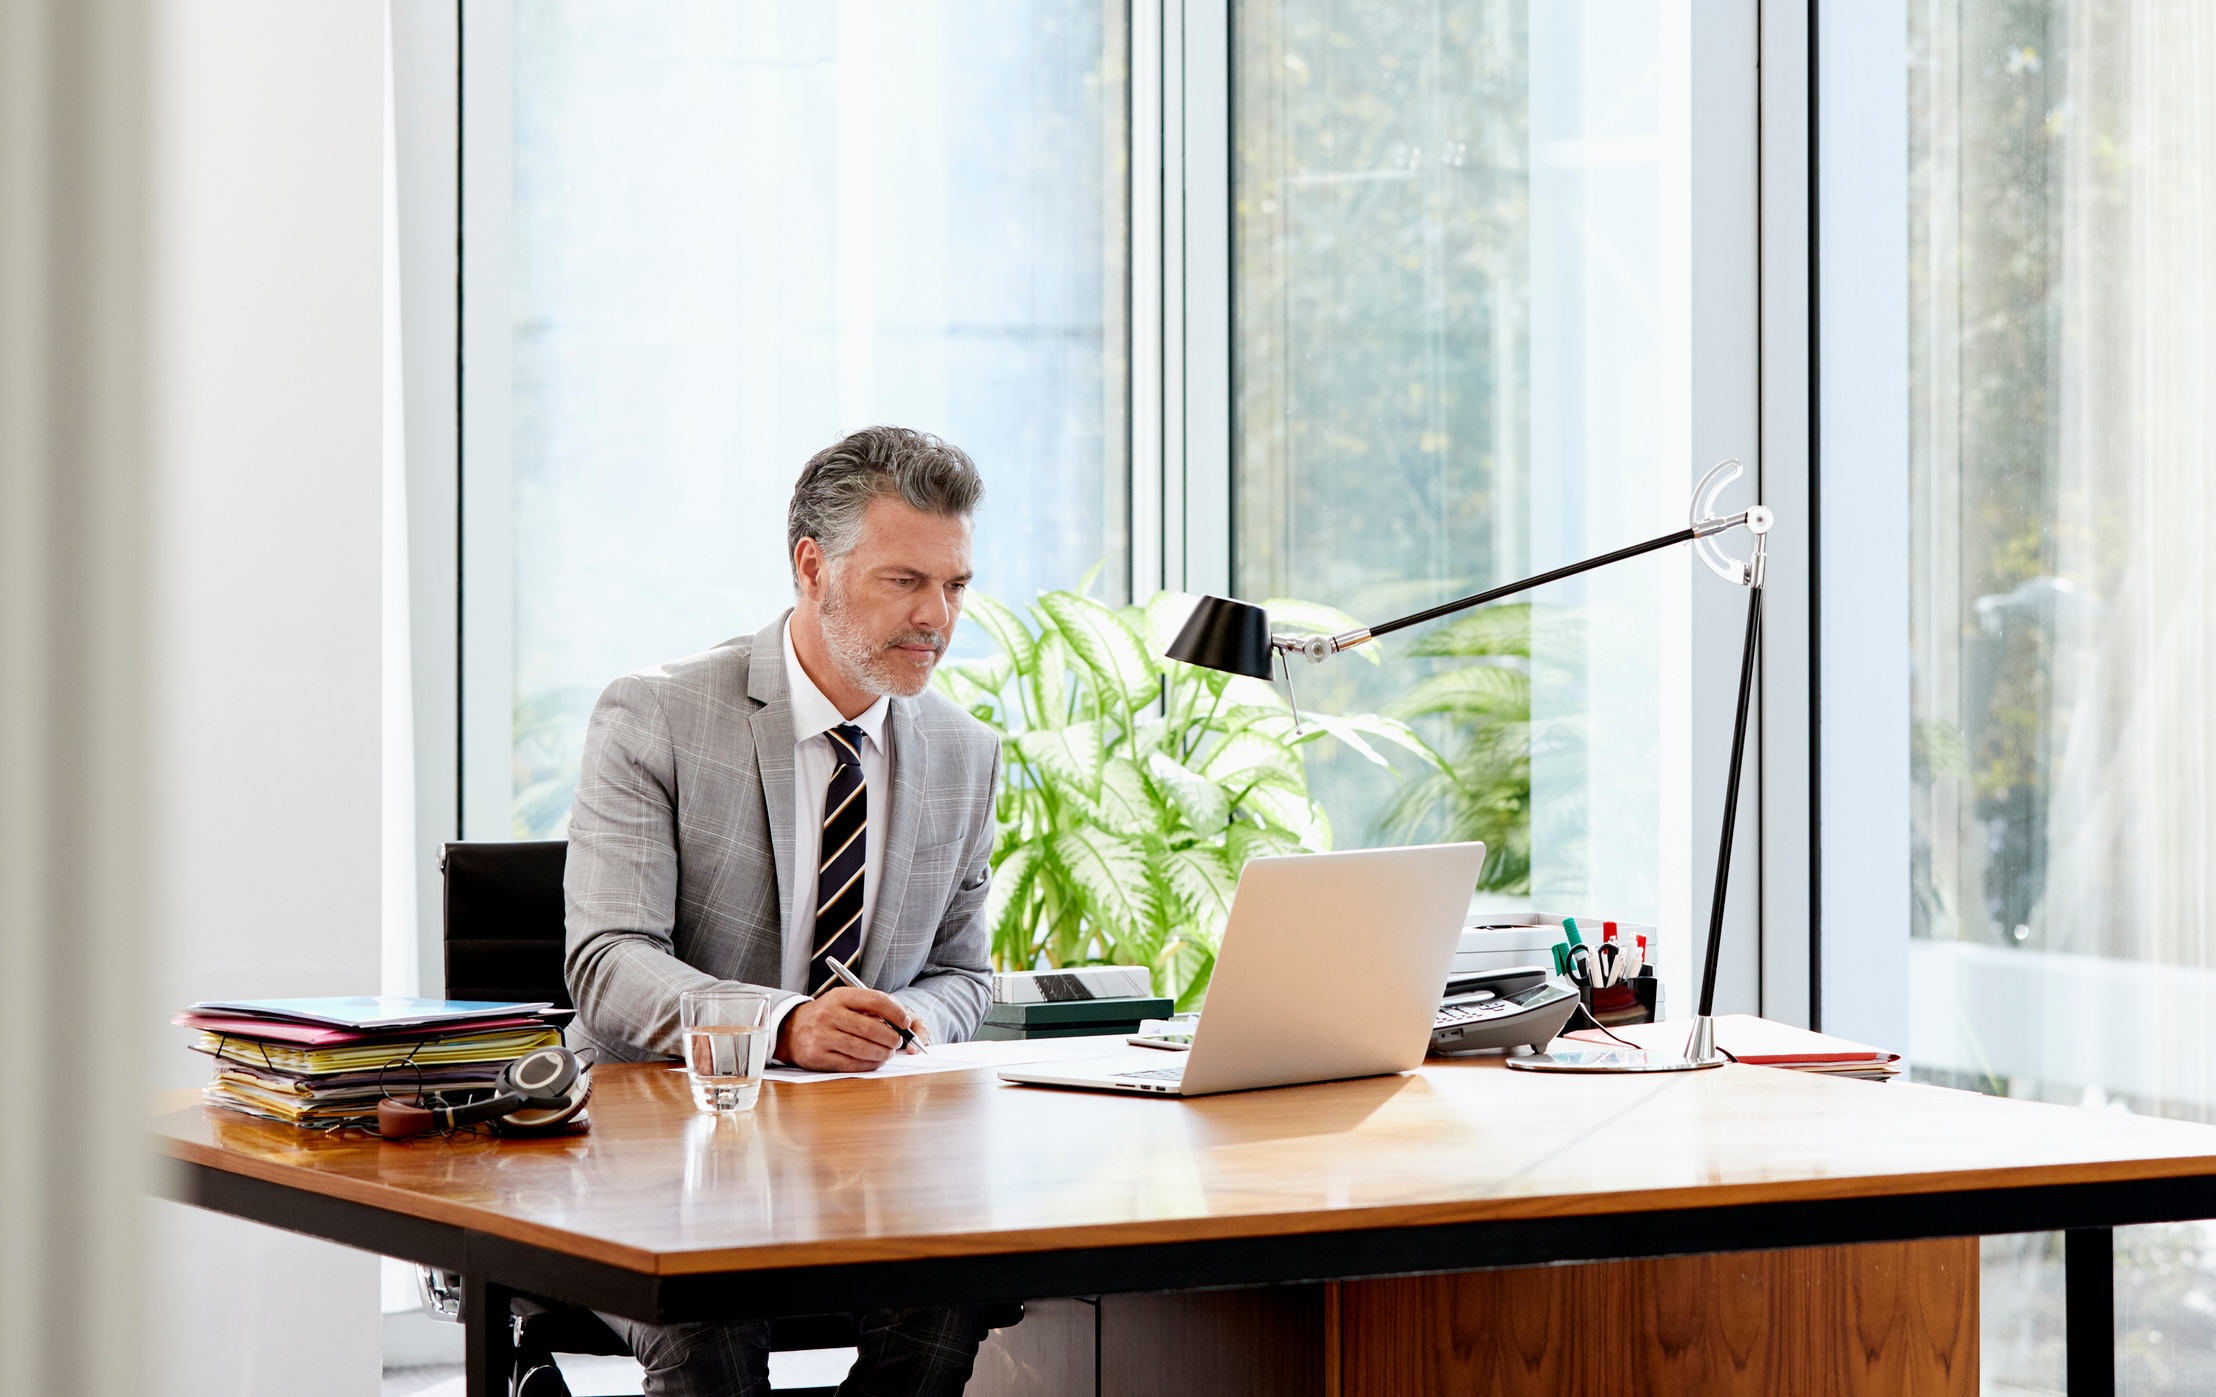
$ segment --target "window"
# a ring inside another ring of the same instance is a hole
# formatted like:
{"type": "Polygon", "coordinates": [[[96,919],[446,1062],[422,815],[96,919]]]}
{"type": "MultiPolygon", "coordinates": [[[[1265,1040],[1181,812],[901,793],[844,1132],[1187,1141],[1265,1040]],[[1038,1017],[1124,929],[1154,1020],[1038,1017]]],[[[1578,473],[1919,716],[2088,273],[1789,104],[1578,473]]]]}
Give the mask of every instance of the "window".
{"type": "MultiPolygon", "coordinates": [[[[1518,576],[1528,552],[1530,311],[1529,32],[1522,3],[1473,0],[1418,6],[1253,0],[1238,6],[1235,325],[1237,590],[1244,596],[1322,600],[1370,622],[1518,576]]],[[[1529,655],[1489,655],[1460,713],[1497,729],[1495,760],[1467,757],[1460,835],[1491,836],[1491,890],[1516,896],[1530,892],[1529,655]]],[[[1342,747],[1313,755],[1312,777],[1345,845],[1444,833],[1436,783],[1390,778],[1342,747]]],[[[1392,668],[1349,662],[1294,679],[1325,709],[1389,707],[1417,672],[1395,644],[1392,668]]],[[[1424,725],[1444,744],[1447,714],[1424,725]]]]}
{"type": "Polygon", "coordinates": [[[510,30],[465,29],[466,292],[465,826],[476,837],[557,837],[565,827],[587,712],[609,678],[758,628],[790,602],[782,506],[802,462],[847,430],[885,420],[936,432],[973,453],[989,486],[979,525],[979,586],[1014,598],[1073,583],[1096,563],[1111,597],[1128,581],[1126,18],[1101,0],[1022,0],[990,7],[950,3],[673,3],[638,6],[550,3],[515,6],[510,30]]]}
{"type": "MultiPolygon", "coordinates": [[[[1752,239],[1751,169],[1733,165],[1743,125],[1701,155],[1686,97],[1699,52],[1719,92],[1752,94],[1752,38],[1719,13],[1694,20],[1654,5],[1534,6],[1515,0],[1243,0],[1235,6],[1235,586],[1242,595],[1322,601],[1370,623],[1683,526],[1692,483],[1711,461],[1687,424],[1696,394],[1719,392],[1687,374],[1696,220],[1714,220],[1722,247],[1752,239]],[[1711,201],[1689,212],[1688,184],[1696,159],[1715,173],[1711,201]]],[[[1608,914],[1662,925],[1665,958],[1684,954],[1713,836],[1685,763],[1694,729],[1718,717],[1728,735],[1730,691],[1696,693],[1681,657],[1701,615],[1735,634],[1743,601],[1693,578],[1690,558],[1673,552],[1556,585],[1515,609],[1385,642],[1386,663],[1296,667],[1295,681],[1316,708],[1405,713],[1452,762],[1451,780],[1383,772],[1346,749],[1314,748],[1309,771],[1342,845],[1481,836],[1492,846],[1486,902],[1608,914]]],[[[1751,257],[1726,268],[1714,284],[1717,339],[1753,338],[1751,257]]],[[[1719,409],[1716,455],[1756,460],[1753,426],[1719,409]]],[[[1753,402],[1751,372],[1724,391],[1753,402]]]]}
{"type": "MultiPolygon", "coordinates": [[[[936,430],[976,454],[989,486],[980,528],[979,586],[1017,603],[1101,567],[1096,592],[1117,601],[1160,585],[1327,602],[1371,621],[1682,526],[1693,480],[1727,455],[1755,470],[1753,32],[1742,16],[1629,0],[1567,8],[1494,0],[1241,0],[1228,6],[1040,0],[1001,3],[674,3],[469,8],[464,27],[463,828],[471,838],[558,837],[570,802],[587,711],[611,676],[709,646],[767,621],[789,598],[781,510],[800,462],[848,428],[889,419],[936,430]],[[1695,372],[1695,285],[1719,368],[1695,372]]],[[[1423,655],[1409,636],[1381,666],[1355,659],[1300,674],[1303,701],[1348,712],[1407,706],[1458,773],[1445,787],[1320,746],[1310,772],[1342,846],[1478,833],[1496,849],[1488,896],[1659,924],[1664,976],[1687,982],[1730,725],[1731,667],[1689,662],[1696,644],[1734,661],[1743,600],[1675,552],[1555,587],[1477,653],[1423,655]]],[[[1752,956],[1732,956],[1726,1002],[1754,1008],[1752,956]]],[[[1751,866],[1733,912],[1750,927],[1756,910],[1751,866]]]]}
{"type": "MultiPolygon", "coordinates": [[[[2206,681],[2216,636],[2206,553],[2216,530],[2216,338],[2216,144],[2207,93],[2216,83],[2216,29],[2202,9],[2126,0],[1918,0],[1909,7],[1913,750],[1912,1057],[1921,1075],[1973,1089],[2114,1109],[2216,1119],[2216,923],[2208,852],[2216,843],[2216,762],[2206,681]]],[[[2155,1392],[2216,1362],[2216,1272],[2205,1231],[2197,1227],[2119,1233],[2120,1385],[2155,1392]]],[[[1988,1313],[2015,1326],[1985,1351],[1994,1378],[2055,1383],[2060,1286],[2035,1263],[2060,1255],[2049,1239],[1988,1244],[1988,1313]]]]}

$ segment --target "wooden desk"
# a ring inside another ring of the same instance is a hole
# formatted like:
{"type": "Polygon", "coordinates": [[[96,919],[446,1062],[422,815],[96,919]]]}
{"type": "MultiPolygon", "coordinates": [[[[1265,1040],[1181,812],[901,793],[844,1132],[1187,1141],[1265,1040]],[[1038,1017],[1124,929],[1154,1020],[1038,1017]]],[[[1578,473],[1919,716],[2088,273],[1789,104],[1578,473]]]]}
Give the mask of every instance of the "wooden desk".
{"type": "Polygon", "coordinates": [[[2216,1127],[2023,1103],[1900,1083],[1854,1083],[1741,1066],[1681,1075],[1576,1078],[1502,1071],[1495,1063],[1431,1064],[1417,1074],[1181,1101],[1002,1086],[989,1072],[767,1087],[753,1114],[720,1122],[692,1111],[681,1072],[656,1064],[601,1069],[588,1136],[525,1142],[474,1136],[396,1143],[324,1137],[196,1105],[158,1118],[175,1198],[281,1227],[462,1272],[470,1318],[471,1394],[495,1393],[507,1361],[505,1326],[481,1324],[520,1292],[649,1319],[793,1315],[910,1304],[1098,1295],[1474,1271],[1486,1268],[2086,1228],[2216,1216],[2216,1127]]]}

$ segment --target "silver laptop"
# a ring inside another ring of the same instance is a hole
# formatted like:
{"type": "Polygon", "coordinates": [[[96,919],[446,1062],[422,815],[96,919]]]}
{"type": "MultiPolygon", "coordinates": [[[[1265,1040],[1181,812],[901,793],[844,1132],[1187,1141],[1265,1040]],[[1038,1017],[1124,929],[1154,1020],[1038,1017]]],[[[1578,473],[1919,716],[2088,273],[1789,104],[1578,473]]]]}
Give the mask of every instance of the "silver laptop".
{"type": "Polygon", "coordinates": [[[1000,1077],[1016,1083],[1188,1096],[1403,1072],[1422,1063],[1486,846],[1475,842],[1252,859],[1243,869],[1191,1051],[1174,1056],[1140,1048],[1109,1056],[1009,1068],[1000,1077]]]}

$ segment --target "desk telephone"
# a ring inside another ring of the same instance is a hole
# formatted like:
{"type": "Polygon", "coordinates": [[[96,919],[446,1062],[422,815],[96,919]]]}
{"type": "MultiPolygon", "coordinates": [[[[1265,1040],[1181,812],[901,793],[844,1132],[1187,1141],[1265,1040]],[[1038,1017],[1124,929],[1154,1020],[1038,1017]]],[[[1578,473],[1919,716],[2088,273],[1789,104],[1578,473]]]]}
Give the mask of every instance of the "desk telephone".
{"type": "Polygon", "coordinates": [[[1430,1050],[1435,1053],[1463,1053],[1524,1045],[1541,1052],[1555,1038],[1579,1003],[1578,993],[1552,981],[1543,967],[1529,966],[1454,975],[1450,978],[1434,1020],[1430,1050]]]}

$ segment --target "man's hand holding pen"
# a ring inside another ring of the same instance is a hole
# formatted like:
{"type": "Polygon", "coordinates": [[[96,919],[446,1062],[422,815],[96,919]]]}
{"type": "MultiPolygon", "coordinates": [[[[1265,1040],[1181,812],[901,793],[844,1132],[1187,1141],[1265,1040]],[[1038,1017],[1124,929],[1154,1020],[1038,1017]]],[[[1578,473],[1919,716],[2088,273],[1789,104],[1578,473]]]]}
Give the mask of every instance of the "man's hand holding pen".
{"type": "Polygon", "coordinates": [[[837,1072],[866,1072],[875,1070],[905,1046],[899,1029],[907,1029],[919,1046],[928,1040],[928,1026],[892,996],[875,990],[839,985],[794,1008],[784,1019],[774,1053],[778,1059],[809,1070],[837,1072]]]}

